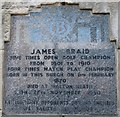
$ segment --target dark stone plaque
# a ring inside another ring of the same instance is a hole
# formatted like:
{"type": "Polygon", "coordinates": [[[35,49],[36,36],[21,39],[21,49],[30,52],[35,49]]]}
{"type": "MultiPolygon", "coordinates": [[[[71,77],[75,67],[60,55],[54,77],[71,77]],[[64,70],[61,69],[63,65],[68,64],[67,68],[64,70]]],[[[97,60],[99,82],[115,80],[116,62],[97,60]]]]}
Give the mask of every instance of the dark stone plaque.
{"type": "Polygon", "coordinates": [[[50,115],[55,114],[59,115],[64,114],[98,115],[111,115],[116,114],[117,105],[116,96],[116,71],[115,54],[115,50],[114,43],[109,42],[109,15],[101,14],[93,15],[91,11],[85,10],[80,10],[78,6],[47,6],[43,7],[41,12],[32,12],[28,15],[16,15],[12,16],[11,41],[5,44],[5,57],[4,92],[4,110],[5,114],[10,115],[23,114],[50,115]]]}

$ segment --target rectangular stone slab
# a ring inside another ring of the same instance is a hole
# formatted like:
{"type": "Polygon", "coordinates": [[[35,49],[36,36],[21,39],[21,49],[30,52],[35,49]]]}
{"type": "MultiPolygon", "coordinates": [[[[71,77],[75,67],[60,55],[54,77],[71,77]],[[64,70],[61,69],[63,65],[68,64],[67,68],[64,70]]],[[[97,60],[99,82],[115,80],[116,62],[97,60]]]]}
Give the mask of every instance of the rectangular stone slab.
{"type": "Polygon", "coordinates": [[[79,10],[79,6],[47,6],[42,8],[41,12],[32,12],[28,15],[13,15],[12,18],[11,37],[11,41],[5,44],[5,50],[4,83],[4,113],[7,115],[54,115],[52,114],[61,115],[67,115],[71,114],[84,115],[112,115],[116,114],[117,108],[117,101],[116,97],[117,93],[116,88],[116,71],[115,50],[114,43],[110,43],[109,38],[109,15],[93,15],[91,11],[85,10],[79,10]]]}

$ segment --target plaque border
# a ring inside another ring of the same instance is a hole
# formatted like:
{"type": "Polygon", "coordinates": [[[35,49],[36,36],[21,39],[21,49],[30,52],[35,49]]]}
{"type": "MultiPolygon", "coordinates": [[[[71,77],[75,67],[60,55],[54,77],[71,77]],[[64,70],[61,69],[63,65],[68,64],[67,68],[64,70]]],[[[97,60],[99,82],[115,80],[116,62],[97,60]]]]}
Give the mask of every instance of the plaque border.
{"type": "MultiPolygon", "coordinates": [[[[11,16],[14,15],[29,15],[30,12],[39,12],[45,4],[46,5],[53,5],[57,6],[64,5],[79,5],[79,8],[85,10],[92,10],[92,13],[95,14],[110,14],[110,42],[116,42],[116,61],[117,77],[117,112],[117,116],[119,116],[120,114],[120,90],[118,90],[119,89],[120,89],[120,69],[120,50],[117,49],[120,49],[120,41],[118,37],[118,2],[73,2],[69,3],[65,2],[57,2],[49,3],[39,2],[32,4],[34,3],[22,2],[18,3],[14,2],[4,2],[2,5],[2,40],[3,40],[1,45],[0,43],[0,76],[1,78],[0,83],[2,84],[0,87],[0,114],[1,116],[4,115],[4,112],[2,111],[3,107],[3,101],[2,103],[3,97],[3,90],[4,86],[3,79],[4,81],[3,77],[4,71],[3,72],[4,58],[4,42],[6,43],[10,41],[11,25],[11,16]]],[[[24,115],[17,115],[18,117],[24,115]]],[[[47,115],[50,116],[54,116],[52,115],[47,115]]],[[[43,115],[38,115],[41,116],[43,115]]],[[[61,115],[56,115],[59,116],[61,115]]],[[[63,117],[62,114],[61,116],[63,117]]],[[[75,115],[70,115],[73,116],[75,115]]],[[[13,115],[11,116],[13,117],[13,115]]],[[[31,116],[33,116],[32,114],[31,116]]],[[[68,114],[67,116],[69,116],[68,114]]],[[[76,116],[78,116],[77,114],[76,116]]],[[[81,116],[83,116],[82,114],[81,116]]],[[[107,115],[106,117],[108,117],[107,115]]]]}

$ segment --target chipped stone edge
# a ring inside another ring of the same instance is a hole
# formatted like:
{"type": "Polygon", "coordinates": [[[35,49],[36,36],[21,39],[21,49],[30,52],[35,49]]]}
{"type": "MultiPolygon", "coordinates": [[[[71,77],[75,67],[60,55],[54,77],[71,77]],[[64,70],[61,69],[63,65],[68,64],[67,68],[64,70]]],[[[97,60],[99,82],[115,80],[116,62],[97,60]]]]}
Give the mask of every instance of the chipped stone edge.
{"type": "MultiPolygon", "coordinates": [[[[118,38],[118,2],[81,2],[73,3],[75,2],[65,3],[67,4],[72,4],[70,5],[78,4],[80,8],[81,9],[85,9],[92,10],[93,15],[94,14],[109,13],[110,15],[110,41],[113,42],[117,42],[117,48],[120,49],[120,44],[118,38]]],[[[34,3],[26,3],[24,6],[24,3],[15,3],[10,2],[10,7],[8,4],[8,7],[4,8],[3,6],[2,11],[2,16],[3,20],[2,25],[3,29],[2,37],[3,35],[3,41],[8,42],[10,41],[10,37],[11,21],[11,15],[19,14],[20,15],[26,15],[30,13],[32,10],[32,12],[36,11],[41,8],[42,5],[61,5],[61,3],[60,2],[56,3],[57,2],[49,3],[44,2],[42,3],[38,3],[40,2],[34,3]]],[[[120,77],[118,71],[120,70],[118,65],[120,57],[119,56],[120,52],[117,51],[117,81],[118,86],[117,89],[119,89],[119,82],[120,84],[119,77],[120,77]]],[[[120,98],[120,94],[118,90],[118,110],[117,116],[119,117],[120,115],[120,104],[119,100],[120,98]]],[[[2,115],[2,110],[0,110],[0,115],[2,115]]],[[[1,104],[0,107],[1,107],[0,109],[2,109],[1,104]]],[[[2,83],[1,79],[0,82],[1,83],[2,83]]],[[[0,101],[2,100],[0,97],[0,101]]],[[[0,93],[1,95],[1,90],[0,93]]],[[[106,117],[108,117],[107,115],[106,117]]]]}
{"type": "Polygon", "coordinates": [[[10,41],[10,37],[11,23],[11,15],[17,14],[22,15],[30,14],[29,13],[29,9],[27,8],[16,8],[14,9],[4,10],[2,14],[4,15],[2,16],[3,18],[2,26],[3,24],[2,28],[3,27],[2,31],[3,31],[2,35],[3,34],[2,36],[5,42],[6,41],[10,41]]]}

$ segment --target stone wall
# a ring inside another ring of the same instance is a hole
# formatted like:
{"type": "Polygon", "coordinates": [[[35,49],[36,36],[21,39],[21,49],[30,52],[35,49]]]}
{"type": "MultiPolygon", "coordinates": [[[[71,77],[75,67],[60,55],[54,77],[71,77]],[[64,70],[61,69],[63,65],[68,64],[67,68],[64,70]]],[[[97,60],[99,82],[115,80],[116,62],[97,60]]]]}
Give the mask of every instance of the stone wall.
{"type": "MultiPolygon", "coordinates": [[[[4,43],[10,41],[10,24],[11,14],[28,14],[31,9],[33,10],[36,9],[36,8],[41,6],[41,4],[53,4],[60,5],[60,2],[64,2],[72,4],[74,3],[78,3],[81,10],[82,9],[92,9],[92,12],[95,13],[110,13],[110,26],[111,24],[110,31],[110,41],[113,42],[113,41],[116,42],[116,47],[117,65],[117,80],[118,96],[118,113],[117,117],[120,117],[120,80],[120,60],[120,41],[118,37],[118,4],[120,9],[120,5],[119,5],[117,0],[116,1],[114,0],[86,0],[84,3],[84,0],[45,0],[30,0],[32,1],[24,0],[14,0],[14,2],[13,4],[13,0],[9,0],[9,3],[8,3],[8,0],[3,0],[5,1],[1,1],[0,6],[0,43],[0,85],[0,115],[2,116],[2,108],[2,94],[4,93],[2,90],[4,86],[3,83],[4,78],[3,76],[4,54],[4,43]],[[25,4],[21,2],[26,2],[26,4],[25,4]],[[32,7],[30,6],[34,6],[34,8],[32,7]],[[7,3],[3,3],[6,2],[7,2],[7,3]],[[3,23],[3,25],[1,24],[3,23]],[[3,22],[2,21],[3,19],[3,22]]],[[[113,117],[111,116],[104,116],[107,117],[113,117]]],[[[84,116],[79,116],[82,117],[84,116]]],[[[72,117],[72,115],[70,116],[72,117]]],[[[13,117],[12,115],[11,117],[13,117]]],[[[93,117],[92,115],[91,117],[93,117]]]]}

